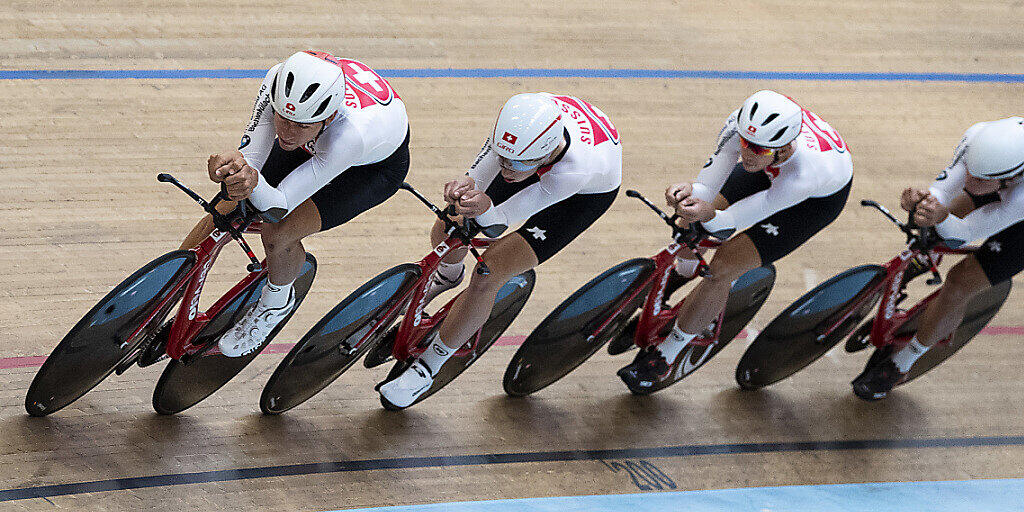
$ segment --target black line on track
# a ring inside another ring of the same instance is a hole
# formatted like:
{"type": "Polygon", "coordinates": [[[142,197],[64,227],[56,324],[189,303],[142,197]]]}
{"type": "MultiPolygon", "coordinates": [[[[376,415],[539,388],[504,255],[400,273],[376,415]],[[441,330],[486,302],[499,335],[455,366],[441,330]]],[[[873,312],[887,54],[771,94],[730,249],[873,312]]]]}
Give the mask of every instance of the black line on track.
{"type": "Polygon", "coordinates": [[[276,477],[387,469],[403,469],[540,462],[557,462],[649,458],[682,457],[706,455],[881,449],[944,448],[1002,446],[1024,446],[1024,436],[987,436],[982,437],[933,438],[927,439],[894,439],[751,443],[670,446],[649,448],[594,450],[542,451],[537,452],[371,459],[272,466],[124,478],[0,490],[0,502],[97,492],[276,477]]]}

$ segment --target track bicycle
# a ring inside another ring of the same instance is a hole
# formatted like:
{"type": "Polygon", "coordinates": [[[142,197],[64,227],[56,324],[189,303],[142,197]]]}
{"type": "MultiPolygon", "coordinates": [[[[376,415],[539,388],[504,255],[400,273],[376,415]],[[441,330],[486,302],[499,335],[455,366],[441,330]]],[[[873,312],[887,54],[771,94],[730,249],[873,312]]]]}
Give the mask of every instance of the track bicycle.
{"type": "MultiPolygon", "coordinates": [[[[907,247],[885,265],[861,265],[842,272],[809,291],[788,307],[761,332],[742,357],[736,371],[736,380],[743,389],[758,389],[786,378],[812,363],[849,335],[845,348],[847,352],[855,352],[873,345],[877,348],[868,362],[868,368],[881,361],[884,351],[902,349],[916,333],[920,315],[940,291],[934,291],[908,309],[900,306],[908,298],[907,285],[920,275],[931,274],[926,283],[933,286],[943,284],[938,269],[944,255],[968,255],[977,250],[978,246],[946,247],[934,230],[900,222],[890,212],[875,201],[862,200],[860,205],[877,209],[907,236],[907,247]],[[877,302],[875,316],[864,322],[877,302]]],[[[983,291],[971,299],[962,322],[950,336],[936,344],[912,366],[901,384],[911,381],[946,360],[972,339],[997,313],[1011,291],[1011,281],[1005,281],[983,291]]],[[[861,398],[879,399],[885,396],[861,398]]]]}
{"type": "MultiPolygon", "coordinates": [[[[433,273],[446,255],[467,245],[477,262],[476,271],[486,275],[489,271],[478,251],[487,247],[498,239],[475,236],[488,233],[469,219],[462,224],[455,218],[453,206],[442,211],[406,182],[400,187],[410,192],[433,212],[444,223],[447,237],[419,262],[402,264],[386,270],[353,292],[322,318],[293,348],[279,365],[263,390],[260,402],[261,410],[267,414],[280,414],[304,402],[329,385],[365,354],[364,366],[371,368],[392,360],[396,361],[384,382],[397,378],[423,353],[434,331],[440,328],[457,296],[432,314],[426,312],[425,296],[433,273]]],[[[499,289],[488,321],[438,371],[431,388],[417,399],[415,404],[437,392],[473,364],[503,333],[523,308],[535,285],[535,273],[532,269],[510,279],[499,289]]],[[[399,409],[381,396],[382,405],[389,410],[399,409]]]]}
{"type": "MultiPolygon", "coordinates": [[[[584,285],[553,310],[527,338],[514,355],[504,375],[503,386],[508,395],[524,396],[543,389],[568,374],[610,341],[619,342],[620,348],[611,352],[622,353],[633,343],[642,350],[651,350],[668,336],[683,300],[672,306],[666,304],[666,286],[677,255],[689,251],[698,261],[696,276],[707,276],[710,268],[702,256],[703,249],[718,247],[721,243],[705,237],[696,230],[676,226],[677,216],[668,216],[635,190],[627,190],[626,195],[641,201],[654,211],[671,227],[673,242],[653,257],[631,259],[614,266],[584,285]]],[[[691,342],[680,354],[681,362],[655,382],[643,387],[629,387],[634,394],[649,394],[669,386],[695,371],[723,349],[743,328],[764,304],[775,281],[775,268],[769,265],[750,270],[734,282],[725,309],[701,336],[691,342]]],[[[621,378],[628,367],[618,372],[621,378]]]]}
{"type": "MultiPolygon", "coordinates": [[[[169,358],[154,390],[153,407],[159,414],[172,414],[185,410],[212,394],[248,365],[285,325],[291,314],[280,323],[257,350],[243,357],[229,358],[221,355],[216,343],[219,338],[258,301],[268,274],[265,263],[258,260],[241,233],[259,233],[261,224],[255,211],[243,201],[231,212],[222,215],[214,207],[228,196],[222,191],[208,202],[167,173],[158,176],[159,181],[173,184],[192,198],[212,217],[215,228],[201,243],[191,249],[171,251],[148,263],[112,289],[73,327],[52,352],[36,374],[26,396],[25,405],[29,415],[44,416],[62,409],[92,389],[112,373],[121,374],[135,364],[143,368],[169,358]],[[223,247],[232,239],[236,240],[250,261],[245,276],[205,311],[199,311],[199,300],[209,271],[223,247]],[[176,305],[178,310],[170,321],[164,322],[176,305]]],[[[296,310],[307,293],[316,274],[316,260],[307,252],[301,273],[295,283],[296,310]]]]}

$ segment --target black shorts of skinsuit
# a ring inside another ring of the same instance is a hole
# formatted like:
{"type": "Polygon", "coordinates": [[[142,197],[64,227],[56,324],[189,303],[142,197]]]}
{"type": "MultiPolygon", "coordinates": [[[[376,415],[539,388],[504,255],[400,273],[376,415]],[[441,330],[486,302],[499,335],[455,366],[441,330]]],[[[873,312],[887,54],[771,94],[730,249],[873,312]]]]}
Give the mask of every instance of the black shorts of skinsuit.
{"type": "MultiPolygon", "coordinates": [[[[539,263],[543,263],[565,247],[582,233],[610,208],[618,192],[618,188],[610,192],[591,194],[575,194],[540,211],[529,218],[516,232],[520,234],[534,251],[539,263]]],[[[510,183],[504,180],[499,173],[485,191],[493,205],[498,205],[510,198],[514,194],[539,181],[539,177],[535,174],[520,182],[510,183]]]]}
{"type": "MultiPolygon", "coordinates": [[[[852,185],[852,179],[843,188],[829,196],[809,198],[786,209],[780,211],[753,225],[744,232],[752,241],[759,254],[763,265],[776,261],[789,254],[835,220],[844,208],[852,185]]],[[[771,185],[771,181],[764,172],[747,172],[741,164],[737,164],[719,193],[731,204],[760,191],[767,190],[771,185]]]]}
{"type": "MultiPolygon", "coordinates": [[[[405,140],[390,156],[376,163],[350,167],[312,195],[311,199],[318,210],[321,220],[321,232],[345,223],[362,213],[382,203],[396,193],[406,176],[410,165],[409,150],[409,132],[405,140]]],[[[260,173],[269,184],[275,187],[293,170],[311,158],[311,154],[301,148],[290,151],[283,150],[276,139],[274,145],[260,173]]]]}
{"type": "Polygon", "coordinates": [[[1008,280],[1024,269],[1024,220],[1008,227],[986,239],[974,255],[992,286],[1008,280]]]}

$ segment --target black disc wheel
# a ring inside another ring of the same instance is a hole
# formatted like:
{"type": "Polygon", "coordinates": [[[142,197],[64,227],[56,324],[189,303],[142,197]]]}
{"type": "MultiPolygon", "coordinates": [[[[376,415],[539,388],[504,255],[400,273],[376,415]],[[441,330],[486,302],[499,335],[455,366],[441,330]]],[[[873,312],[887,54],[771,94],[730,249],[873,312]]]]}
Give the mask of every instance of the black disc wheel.
{"type": "Polygon", "coordinates": [[[503,387],[510,396],[524,396],[540,390],[565,376],[594,354],[607,342],[623,332],[633,314],[642,304],[646,294],[639,292],[630,304],[624,304],[627,299],[643,285],[655,268],[654,262],[647,258],[638,258],[623,262],[607,270],[587,283],[555,308],[531,333],[513,356],[504,374],[503,387]],[[616,315],[602,331],[594,333],[611,315],[616,315]]]}
{"type": "Polygon", "coordinates": [[[864,265],[844,271],[816,287],[799,298],[769,323],[751,344],[740,360],[736,372],[736,379],[742,389],[757,389],[777,382],[795,373],[818,359],[859,325],[870,312],[882,292],[875,287],[886,277],[885,269],[877,265],[864,265]],[[861,305],[844,319],[842,323],[826,335],[827,329],[846,313],[848,308],[859,300],[861,305]]]}
{"type": "Polygon", "coordinates": [[[385,271],[356,290],[344,299],[305,334],[279,365],[264,388],[260,401],[261,410],[266,414],[279,414],[301,404],[329,385],[377,343],[403,310],[395,305],[416,282],[422,272],[416,264],[403,264],[385,271]],[[368,334],[372,336],[357,347],[357,342],[368,334]],[[379,324],[377,330],[371,334],[370,330],[379,324]],[[390,316],[384,318],[392,308],[390,316]]]}
{"type": "Polygon", "coordinates": [[[80,397],[97,385],[119,366],[138,356],[142,344],[148,339],[164,318],[159,314],[134,338],[126,339],[151,317],[161,302],[172,294],[195,263],[195,255],[189,251],[182,250],[168,253],[147,264],[115,287],[74,326],[52,352],[39,370],[29,388],[25,403],[27,412],[34,416],[43,416],[61,409],[80,397]]]}
{"type": "MultiPolygon", "coordinates": [[[[499,289],[490,314],[480,331],[478,340],[473,350],[463,355],[452,356],[442,367],[434,379],[432,386],[415,401],[410,406],[423,401],[447,385],[481,357],[500,337],[519,314],[529,298],[534,287],[536,278],[534,270],[530,270],[514,277],[499,289]]],[[[385,382],[395,379],[411,365],[413,360],[397,361],[386,378],[385,382]]],[[[386,409],[393,410],[399,409],[381,396],[381,403],[386,409]]],[[[424,338],[425,341],[431,339],[433,331],[424,338]]],[[[434,327],[438,330],[443,322],[434,327]]]]}
{"type": "MultiPolygon", "coordinates": [[[[153,394],[153,407],[160,414],[175,414],[195,405],[219,389],[244,368],[266,347],[287,323],[307,295],[316,274],[316,259],[308,252],[300,274],[294,283],[296,305],[288,316],[280,322],[259,347],[250,354],[239,357],[229,357],[219,354],[197,354],[184,361],[171,360],[160,377],[153,394]]],[[[248,285],[240,294],[215,316],[210,321],[197,336],[192,344],[212,347],[224,333],[232,327],[258,300],[266,280],[265,276],[248,285]]]]}

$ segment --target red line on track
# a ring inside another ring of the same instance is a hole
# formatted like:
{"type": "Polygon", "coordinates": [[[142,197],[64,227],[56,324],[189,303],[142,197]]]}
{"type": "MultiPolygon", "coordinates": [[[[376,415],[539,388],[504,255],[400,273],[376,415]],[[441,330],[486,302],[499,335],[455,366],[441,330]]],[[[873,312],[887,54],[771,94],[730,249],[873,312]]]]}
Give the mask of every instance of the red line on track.
{"type": "MultiPolygon", "coordinates": [[[[35,368],[41,366],[47,356],[17,356],[13,357],[0,358],[0,370],[20,368],[35,368]]],[[[982,330],[980,334],[987,335],[1024,335],[1024,326],[988,326],[982,330]]],[[[273,343],[263,350],[262,354],[284,354],[290,351],[295,343],[273,343]]],[[[500,337],[495,346],[517,346],[523,343],[527,336],[521,335],[500,337]]],[[[742,331],[736,339],[743,339],[747,337],[746,331],[742,331]]]]}

